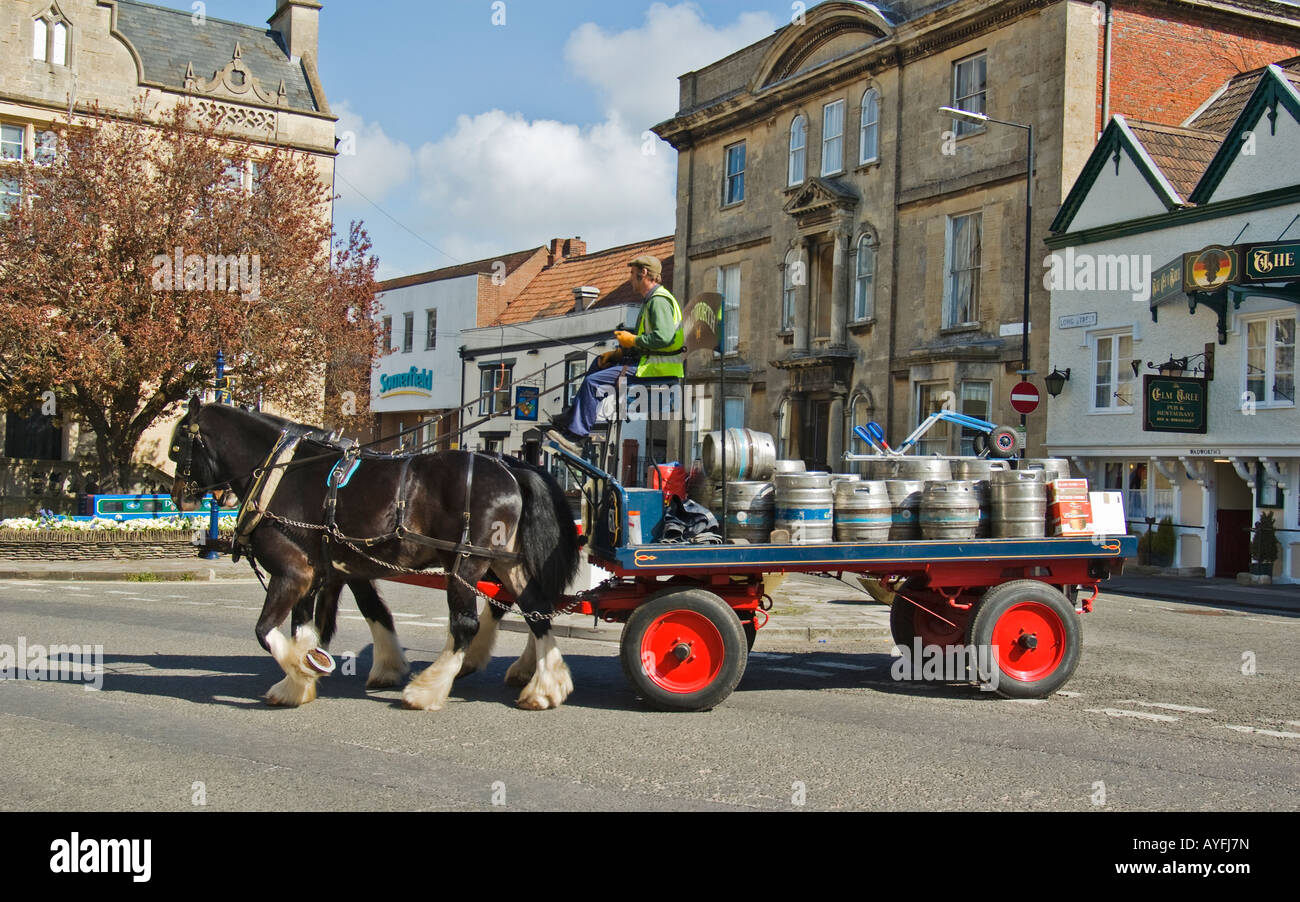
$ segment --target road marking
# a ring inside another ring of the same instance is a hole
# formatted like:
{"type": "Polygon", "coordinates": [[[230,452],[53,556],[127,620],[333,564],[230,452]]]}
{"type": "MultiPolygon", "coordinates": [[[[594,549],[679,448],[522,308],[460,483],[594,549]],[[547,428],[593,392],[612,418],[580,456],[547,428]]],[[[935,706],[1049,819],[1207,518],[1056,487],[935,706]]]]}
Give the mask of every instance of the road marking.
{"type": "Polygon", "coordinates": [[[1150,720],[1160,722],[1176,722],[1180,719],[1176,717],[1145,712],[1131,711],[1123,709],[1105,708],[1099,709],[1084,709],[1088,713],[1102,713],[1110,717],[1129,717],[1150,720]]]}
{"type": "Polygon", "coordinates": [[[418,626],[434,628],[441,628],[447,625],[447,619],[443,618],[440,622],[410,621],[403,621],[402,626],[418,626]]]}
{"type": "Polygon", "coordinates": [[[117,590],[105,590],[107,594],[124,595],[131,595],[135,593],[117,590]]]}
{"type": "Polygon", "coordinates": [[[357,621],[363,621],[366,619],[359,615],[343,614],[345,615],[340,615],[340,619],[343,619],[357,621]]]}
{"type": "Polygon", "coordinates": [[[184,595],[176,595],[167,595],[163,598],[178,599],[186,599],[190,596],[184,595]]]}
{"type": "Polygon", "coordinates": [[[392,615],[396,617],[403,617],[418,618],[424,615],[416,613],[396,612],[392,612],[392,615]]]}
{"type": "Polygon", "coordinates": [[[1022,704],[1035,705],[1040,705],[1045,703],[1045,699],[1011,699],[1011,701],[1022,704]]]}
{"type": "Polygon", "coordinates": [[[813,666],[856,671],[862,671],[867,669],[865,665],[860,665],[837,662],[818,662],[813,666]]]}
{"type": "Polygon", "coordinates": [[[1082,693],[1074,691],[1059,690],[1056,694],[1063,697],[1070,698],[1075,698],[1082,697],[1082,693]]]}
{"type": "Polygon", "coordinates": [[[1295,726],[1300,726],[1300,721],[1293,721],[1289,720],[1283,722],[1287,724],[1295,726]]]}
{"type": "Polygon", "coordinates": [[[1148,707],[1194,714],[1206,714],[1213,713],[1214,709],[1180,705],[1168,703],[1149,702],[1135,699],[1128,699],[1124,700],[1119,700],[1117,704],[1136,704],[1144,707],[1148,707]]]}
{"type": "Polygon", "coordinates": [[[757,653],[751,653],[749,657],[752,658],[756,658],[776,660],[781,660],[790,658],[793,655],[781,653],[763,652],[759,652],[757,653]]]}
{"type": "Polygon", "coordinates": [[[1228,729],[1245,733],[1251,733],[1282,738],[1295,738],[1300,739],[1300,733],[1284,731],[1278,731],[1262,729],[1248,726],[1230,725],[1223,725],[1228,729]]]}
{"type": "Polygon", "coordinates": [[[180,604],[195,606],[214,606],[217,604],[214,602],[190,601],[185,601],[180,604]]]}

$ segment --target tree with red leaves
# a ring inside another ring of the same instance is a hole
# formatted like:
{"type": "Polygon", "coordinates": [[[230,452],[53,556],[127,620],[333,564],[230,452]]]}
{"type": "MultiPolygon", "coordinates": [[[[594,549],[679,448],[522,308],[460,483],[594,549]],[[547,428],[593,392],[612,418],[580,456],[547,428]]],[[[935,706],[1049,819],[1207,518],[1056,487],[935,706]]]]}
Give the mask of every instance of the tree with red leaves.
{"type": "Polygon", "coordinates": [[[379,336],[374,322],[376,261],[364,230],[355,222],[331,255],[330,188],[311,156],[284,148],[253,145],[228,137],[184,105],[151,121],[140,106],[129,119],[90,114],[61,126],[55,153],[39,162],[0,163],[0,177],[21,179],[23,194],[0,219],[0,404],[11,409],[29,406],[49,390],[56,394],[60,416],[78,416],[93,432],[102,488],[126,488],[136,447],[149,426],[174,411],[178,402],[213,385],[215,353],[221,349],[234,376],[233,401],[266,404],[289,416],[356,430],[367,407],[370,369],[379,336]]]}

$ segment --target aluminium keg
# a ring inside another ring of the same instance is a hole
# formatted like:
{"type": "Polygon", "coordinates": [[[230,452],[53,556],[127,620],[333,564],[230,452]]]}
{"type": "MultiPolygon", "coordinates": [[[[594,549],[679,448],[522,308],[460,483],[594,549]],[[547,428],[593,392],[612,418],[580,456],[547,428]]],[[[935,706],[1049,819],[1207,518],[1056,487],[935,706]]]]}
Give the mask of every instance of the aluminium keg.
{"type": "Polygon", "coordinates": [[[1067,479],[1072,477],[1068,460],[1060,458],[1047,458],[1045,459],[1023,459],[1017,469],[1026,470],[1040,469],[1045,471],[1045,482],[1049,483],[1057,479],[1067,479]]]}
{"type": "Polygon", "coordinates": [[[912,541],[920,538],[919,519],[921,498],[925,484],[922,480],[891,479],[886,481],[887,492],[891,503],[891,527],[887,537],[891,541],[912,541]]]}
{"type": "Polygon", "coordinates": [[[893,520],[891,503],[886,484],[883,480],[843,481],[834,487],[834,524],[835,542],[883,542],[888,540],[893,520]]]}
{"type": "Polygon", "coordinates": [[[774,488],[771,482],[751,481],[739,481],[726,483],[727,513],[727,538],[744,538],[751,544],[767,543],[774,524],[774,488]]]}
{"type": "Polygon", "coordinates": [[[951,468],[948,459],[940,457],[905,457],[895,458],[895,470],[891,478],[907,480],[932,481],[944,481],[952,478],[951,468]]]}
{"type": "Polygon", "coordinates": [[[775,528],[789,530],[792,544],[814,544],[831,542],[833,537],[833,498],[829,473],[816,471],[801,473],[776,473],[773,478],[775,498],[775,528]]]}
{"type": "Polygon", "coordinates": [[[715,431],[707,434],[704,439],[701,452],[704,466],[710,477],[716,481],[723,481],[722,460],[725,440],[726,467],[725,480],[763,481],[771,476],[776,460],[776,447],[774,439],[770,434],[748,428],[727,428],[724,433],[715,431]]]}
{"type": "Polygon", "coordinates": [[[882,456],[868,460],[862,463],[863,469],[863,479],[870,481],[881,481],[896,478],[896,458],[882,456]]]}
{"type": "Polygon", "coordinates": [[[806,471],[806,466],[803,460],[777,460],[774,465],[773,469],[773,473],[801,473],[806,471]]]}
{"type": "Polygon", "coordinates": [[[980,508],[974,481],[965,480],[927,481],[921,497],[919,522],[923,539],[935,540],[959,540],[975,538],[978,529],[980,508]]]}
{"type": "Polygon", "coordinates": [[[991,474],[990,483],[991,508],[993,536],[997,538],[1041,538],[1045,536],[1046,498],[1045,470],[1040,469],[996,471],[991,474]]]}
{"type": "Polygon", "coordinates": [[[951,465],[953,478],[959,480],[970,480],[975,482],[975,490],[980,504],[979,523],[975,537],[986,538],[992,536],[990,481],[991,473],[1010,469],[1008,461],[996,459],[985,459],[969,457],[953,458],[951,465]]]}

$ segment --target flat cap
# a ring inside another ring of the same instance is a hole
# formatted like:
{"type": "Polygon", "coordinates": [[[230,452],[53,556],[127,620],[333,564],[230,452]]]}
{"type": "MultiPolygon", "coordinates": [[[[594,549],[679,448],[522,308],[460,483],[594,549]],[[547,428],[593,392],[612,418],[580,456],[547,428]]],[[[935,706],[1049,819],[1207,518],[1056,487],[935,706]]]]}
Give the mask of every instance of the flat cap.
{"type": "Polygon", "coordinates": [[[642,266],[652,274],[658,277],[662,277],[662,265],[660,260],[652,255],[646,254],[637,257],[629,262],[628,266],[642,266]]]}

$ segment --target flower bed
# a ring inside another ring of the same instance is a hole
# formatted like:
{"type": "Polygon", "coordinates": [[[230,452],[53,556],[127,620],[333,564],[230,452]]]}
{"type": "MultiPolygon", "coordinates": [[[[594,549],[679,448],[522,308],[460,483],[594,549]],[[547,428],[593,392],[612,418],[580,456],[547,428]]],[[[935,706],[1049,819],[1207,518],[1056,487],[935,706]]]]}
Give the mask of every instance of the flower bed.
{"type": "MultiPolygon", "coordinates": [[[[19,560],[96,560],[194,557],[197,551],[191,541],[194,531],[207,531],[207,519],[174,517],[143,520],[116,521],[103,519],[80,521],[63,518],[16,518],[0,521],[0,559],[19,560]]],[[[220,533],[233,532],[232,517],[219,524],[220,533]]]]}

